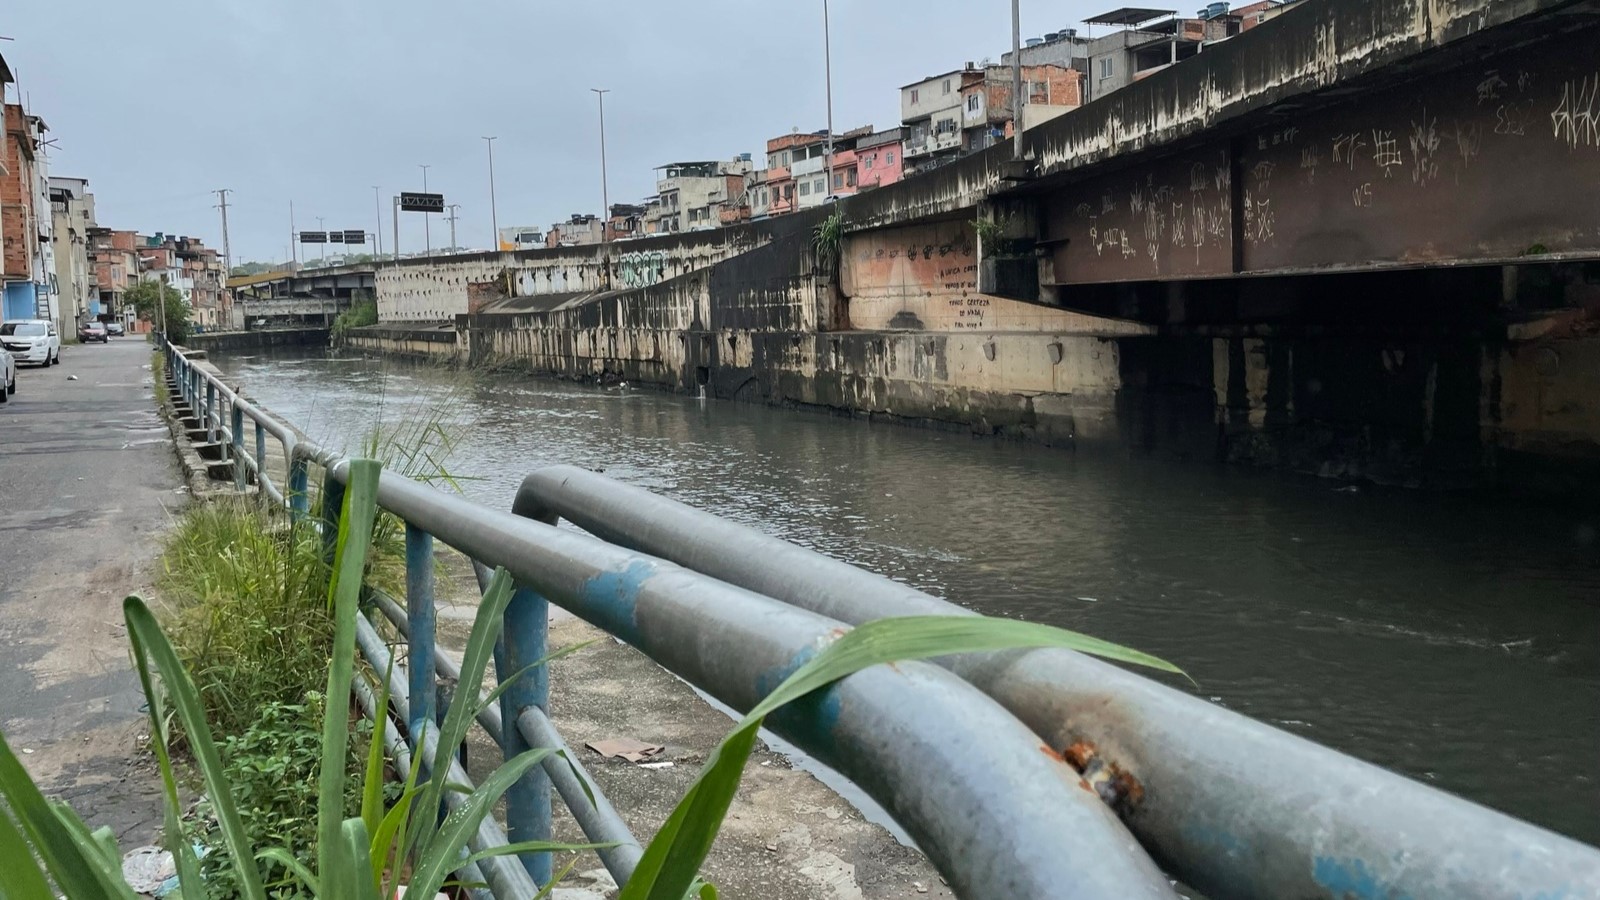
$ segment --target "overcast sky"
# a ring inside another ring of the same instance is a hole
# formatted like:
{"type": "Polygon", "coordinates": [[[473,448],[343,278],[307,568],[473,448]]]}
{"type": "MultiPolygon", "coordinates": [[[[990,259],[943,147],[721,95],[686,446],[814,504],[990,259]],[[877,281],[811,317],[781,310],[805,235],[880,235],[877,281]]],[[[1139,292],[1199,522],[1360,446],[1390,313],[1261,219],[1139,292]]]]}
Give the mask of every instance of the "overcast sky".
{"type": "MultiPolygon", "coordinates": [[[[221,227],[212,189],[229,187],[233,261],[286,258],[291,199],[299,229],[375,228],[374,184],[381,186],[385,250],[390,249],[389,199],[396,190],[420,190],[426,162],[429,187],[459,205],[459,244],[492,247],[484,135],[494,135],[499,223],[540,226],[601,207],[596,98],[589,88],[605,87],[610,199],[628,203],[655,192],[653,166],[674,160],[731,158],[742,151],[761,157],[767,137],[825,126],[821,0],[777,4],[710,0],[551,3],[521,0],[171,0],[149,5],[110,0],[8,0],[0,17],[0,45],[30,106],[52,129],[51,174],[88,177],[102,226],[200,236],[220,249],[221,227]]],[[[1008,0],[831,0],[835,129],[899,124],[899,85],[987,57],[996,62],[1011,43],[1008,0]]],[[[1115,4],[1023,0],[1023,37],[1062,29],[1115,4]]],[[[422,215],[404,214],[401,223],[402,250],[422,249],[422,215]]],[[[436,215],[431,225],[434,246],[447,244],[448,224],[436,215]]]]}

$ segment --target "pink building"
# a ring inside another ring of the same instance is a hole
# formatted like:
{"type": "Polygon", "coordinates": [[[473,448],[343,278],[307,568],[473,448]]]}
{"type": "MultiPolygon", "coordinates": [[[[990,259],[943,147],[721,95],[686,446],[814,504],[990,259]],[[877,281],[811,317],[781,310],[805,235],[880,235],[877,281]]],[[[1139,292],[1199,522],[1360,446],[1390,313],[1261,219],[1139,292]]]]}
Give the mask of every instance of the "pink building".
{"type": "Polygon", "coordinates": [[[900,181],[905,170],[902,155],[902,128],[894,128],[862,137],[857,141],[855,149],[858,190],[866,190],[900,181]]]}

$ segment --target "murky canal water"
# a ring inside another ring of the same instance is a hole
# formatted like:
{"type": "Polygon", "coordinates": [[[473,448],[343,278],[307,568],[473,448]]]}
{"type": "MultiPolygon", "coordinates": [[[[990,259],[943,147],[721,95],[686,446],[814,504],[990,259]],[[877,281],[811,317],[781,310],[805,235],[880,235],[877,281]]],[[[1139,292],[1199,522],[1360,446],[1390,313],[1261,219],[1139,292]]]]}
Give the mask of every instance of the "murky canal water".
{"type": "Polygon", "coordinates": [[[505,375],[465,375],[388,361],[297,355],[219,355],[216,362],[243,380],[248,391],[327,445],[354,448],[374,422],[438,414],[462,439],[451,466],[473,498],[505,509],[523,475],[537,466],[564,462],[592,468],[912,584],[977,610],[1075,628],[1164,656],[1185,668],[1217,703],[1594,844],[1600,837],[1600,512],[1336,485],[1204,464],[1096,458],[960,435],[626,389],[600,389],[505,375]]]}

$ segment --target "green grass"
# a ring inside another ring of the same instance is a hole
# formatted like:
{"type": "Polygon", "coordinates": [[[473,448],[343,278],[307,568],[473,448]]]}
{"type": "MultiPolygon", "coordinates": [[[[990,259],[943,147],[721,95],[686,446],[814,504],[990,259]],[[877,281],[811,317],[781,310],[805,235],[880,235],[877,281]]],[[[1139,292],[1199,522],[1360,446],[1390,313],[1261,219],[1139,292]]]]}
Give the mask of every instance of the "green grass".
{"type": "Polygon", "coordinates": [[[332,325],[331,332],[335,339],[340,338],[353,328],[377,324],[378,320],[376,300],[368,299],[353,302],[351,306],[336,317],[332,325]]]}
{"type": "Polygon", "coordinates": [[[243,735],[263,707],[302,704],[308,693],[319,690],[331,652],[334,624],[326,602],[328,568],[322,559],[320,539],[308,524],[292,526],[279,517],[270,517],[244,498],[228,498],[198,504],[182,515],[166,538],[158,587],[164,599],[163,620],[178,654],[195,681],[209,723],[221,735],[243,735]]]}

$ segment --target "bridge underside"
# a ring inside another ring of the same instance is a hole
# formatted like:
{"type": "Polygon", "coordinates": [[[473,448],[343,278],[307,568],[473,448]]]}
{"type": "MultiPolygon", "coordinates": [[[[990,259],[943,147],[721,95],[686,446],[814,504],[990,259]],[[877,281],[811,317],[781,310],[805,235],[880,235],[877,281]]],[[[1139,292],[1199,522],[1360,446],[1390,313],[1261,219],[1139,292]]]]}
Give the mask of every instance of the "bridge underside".
{"type": "MultiPolygon", "coordinates": [[[[1555,4],[1515,21],[1312,92],[1291,95],[1183,139],[1029,180],[1025,175],[976,203],[944,213],[948,218],[984,218],[1000,225],[1003,246],[982,248],[985,293],[1056,307],[1159,323],[1198,317],[1201,321],[1247,321],[1263,295],[1319,296],[1327,289],[1310,287],[1304,277],[1426,268],[1519,266],[1600,259],[1600,51],[1600,4],[1555,4]],[[1251,287],[1253,279],[1273,279],[1272,287],[1251,287]]],[[[1304,43],[1325,28],[1331,43],[1339,5],[1329,4],[1316,20],[1305,7],[1281,17],[1270,41],[1235,41],[1151,78],[1143,98],[1179,102],[1251,60],[1271,66],[1277,42],[1304,43]]],[[[908,224],[855,233],[854,240],[888,241],[908,224]]],[[[1466,280],[1493,285],[1504,280],[1498,267],[1466,280]]],[[[1373,283],[1403,287],[1430,283],[1421,276],[1373,283]]],[[[1115,116],[1092,106],[1062,118],[1115,116]]],[[[972,169],[997,166],[993,159],[966,163],[972,169]]]]}

